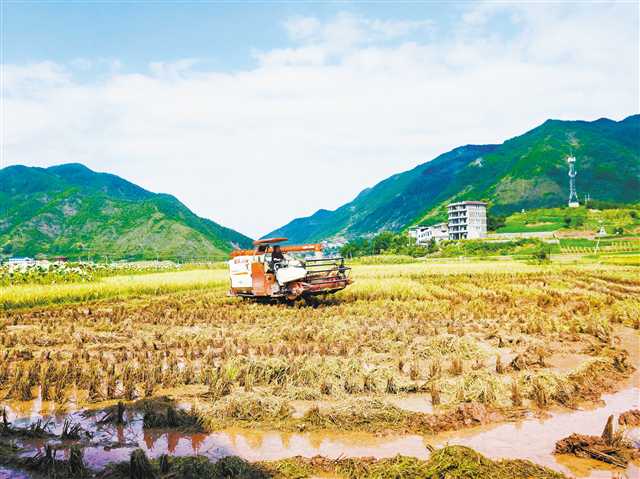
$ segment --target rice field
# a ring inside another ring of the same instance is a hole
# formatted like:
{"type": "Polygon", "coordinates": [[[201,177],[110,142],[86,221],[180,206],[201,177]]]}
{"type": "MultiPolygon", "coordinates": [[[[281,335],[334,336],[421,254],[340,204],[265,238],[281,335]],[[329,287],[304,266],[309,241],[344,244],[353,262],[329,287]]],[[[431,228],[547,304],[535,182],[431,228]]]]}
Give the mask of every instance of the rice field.
{"type": "Polygon", "coordinates": [[[86,302],[109,298],[115,300],[147,295],[158,295],[185,290],[194,290],[208,288],[223,288],[227,283],[227,270],[219,267],[214,269],[201,269],[161,273],[116,275],[102,278],[89,282],[46,284],[24,284],[0,287],[0,309],[7,311],[19,308],[42,306],[51,306],[56,304],[86,302]]]}
{"type": "Polygon", "coordinates": [[[5,406],[11,419],[36,412],[44,417],[82,410],[118,417],[115,404],[144,419],[144,429],[169,427],[208,432],[234,428],[287,431],[343,431],[431,435],[438,432],[515,419],[560,408],[572,408],[599,399],[603,392],[619,390],[635,369],[617,333],[640,329],[640,274],[633,262],[540,264],[515,261],[441,260],[400,264],[357,264],[354,268],[355,283],[346,290],[311,304],[263,304],[227,297],[227,270],[209,269],[105,277],[90,283],[0,287],[0,409],[5,406]]]}

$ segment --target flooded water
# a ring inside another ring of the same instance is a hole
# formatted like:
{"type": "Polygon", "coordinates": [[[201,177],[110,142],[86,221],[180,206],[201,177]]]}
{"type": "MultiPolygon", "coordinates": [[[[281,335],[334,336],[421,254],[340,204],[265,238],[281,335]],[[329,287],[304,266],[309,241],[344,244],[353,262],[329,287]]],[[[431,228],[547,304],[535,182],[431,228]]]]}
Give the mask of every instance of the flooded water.
{"type": "Polygon", "coordinates": [[[0,466],[0,479],[29,479],[30,476],[25,473],[0,466]]]}
{"type": "MultiPolygon", "coordinates": [[[[569,412],[553,412],[546,419],[530,419],[518,422],[475,428],[432,436],[410,435],[392,435],[378,436],[367,433],[342,433],[332,432],[288,433],[234,429],[208,434],[185,434],[175,431],[151,431],[142,429],[142,421],[138,417],[125,426],[96,425],[94,419],[84,419],[77,413],[73,415],[74,421],[81,421],[86,428],[96,431],[91,445],[85,449],[85,461],[93,467],[99,468],[110,462],[127,460],[133,448],[142,447],[151,458],[166,453],[173,455],[187,455],[200,454],[215,460],[230,455],[238,455],[250,461],[280,459],[298,455],[309,457],[320,455],[330,458],[371,456],[382,458],[402,454],[427,459],[429,454],[426,445],[441,446],[447,444],[467,445],[491,458],[517,458],[528,459],[572,476],[583,478],[640,478],[640,469],[632,464],[626,471],[614,470],[599,462],[552,454],[556,441],[573,433],[600,434],[609,414],[618,414],[632,408],[640,408],[640,388],[632,387],[620,392],[603,396],[604,406],[569,412]]],[[[32,452],[43,452],[44,440],[27,443],[32,452]]],[[[640,444],[640,429],[630,430],[630,437],[640,444]]],[[[51,431],[60,432],[60,420],[51,431]]]]}
{"type": "MultiPolygon", "coordinates": [[[[188,455],[199,454],[215,459],[230,455],[238,455],[250,461],[280,459],[298,455],[309,457],[320,455],[330,458],[371,456],[381,458],[402,454],[425,459],[429,456],[427,445],[439,446],[453,444],[468,446],[493,459],[508,458],[527,459],[577,478],[640,478],[640,467],[632,464],[625,471],[612,469],[603,463],[569,456],[557,456],[553,454],[555,442],[573,433],[600,435],[609,414],[617,415],[630,409],[640,409],[640,367],[619,393],[602,395],[602,404],[575,411],[553,410],[544,419],[532,418],[517,422],[473,428],[430,436],[412,435],[377,435],[366,433],[311,432],[305,433],[288,433],[234,429],[207,434],[185,434],[174,431],[143,431],[141,417],[135,417],[127,426],[97,425],[95,418],[84,418],[77,412],[72,415],[73,422],[82,422],[84,428],[96,432],[85,451],[85,460],[89,465],[100,468],[109,462],[127,460],[133,448],[142,447],[152,458],[167,453],[174,455],[188,455]]],[[[633,363],[640,366],[640,351],[637,332],[626,328],[618,330],[633,363]]],[[[430,412],[427,397],[397,398],[398,405],[423,412],[430,412]]],[[[39,411],[48,409],[47,404],[40,404],[27,411],[10,410],[10,417],[19,416],[18,423],[27,423],[39,416],[39,411]]],[[[630,439],[640,444],[640,427],[628,431],[630,439]]],[[[43,450],[44,442],[26,443],[32,453],[43,450]]],[[[60,432],[63,417],[57,417],[51,431],[60,432]]],[[[8,472],[0,468],[0,477],[8,472]]]]}

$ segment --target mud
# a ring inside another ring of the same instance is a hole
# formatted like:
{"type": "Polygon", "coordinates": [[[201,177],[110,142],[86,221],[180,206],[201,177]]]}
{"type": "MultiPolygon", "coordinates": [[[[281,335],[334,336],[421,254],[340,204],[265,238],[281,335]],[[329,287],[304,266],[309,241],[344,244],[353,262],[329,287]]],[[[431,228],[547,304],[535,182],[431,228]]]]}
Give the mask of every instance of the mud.
{"type": "MultiPolygon", "coordinates": [[[[415,435],[322,432],[290,433],[229,429],[209,434],[199,433],[183,433],[173,430],[143,430],[141,415],[133,415],[127,425],[97,424],[97,418],[86,418],[77,412],[71,414],[72,421],[81,423],[83,429],[96,431],[86,445],[84,459],[91,467],[100,468],[109,462],[126,461],[133,450],[140,446],[152,459],[166,453],[178,456],[201,454],[213,460],[234,454],[250,461],[275,460],[295,456],[312,457],[318,455],[331,459],[342,457],[362,457],[389,458],[399,454],[425,459],[429,458],[428,445],[439,446],[453,444],[468,446],[492,459],[509,458],[527,459],[565,474],[580,478],[640,478],[640,467],[632,462],[623,470],[593,460],[553,454],[556,442],[573,434],[598,435],[610,414],[618,417],[631,409],[640,409],[640,371],[637,369],[618,392],[603,395],[600,403],[576,410],[556,409],[550,410],[546,417],[531,417],[515,422],[476,426],[470,423],[468,429],[429,436],[415,435]]],[[[15,409],[9,405],[9,418],[15,425],[28,424],[50,409],[47,404],[36,401],[27,407],[15,409]]],[[[629,355],[630,362],[638,368],[640,363],[640,351],[637,331],[619,327],[616,331],[629,355]]],[[[44,453],[44,440],[26,440],[22,443],[27,449],[27,454],[44,453]]],[[[640,445],[640,428],[630,427],[626,433],[630,441],[640,445]]],[[[65,415],[54,415],[53,433],[60,434],[65,415]]],[[[419,403],[405,404],[408,408],[429,401],[424,398],[414,398],[419,403]]],[[[469,418],[473,421],[474,411],[468,411],[469,418]]],[[[57,446],[64,447],[66,442],[58,441],[57,446]]],[[[399,397],[400,404],[406,398],[399,397]]]]}
{"type": "Polygon", "coordinates": [[[630,410],[620,415],[618,422],[620,425],[625,426],[637,427],[640,426],[640,410],[634,409],[635,410],[630,410]]]}
{"type": "MultiPolygon", "coordinates": [[[[526,459],[569,475],[582,478],[611,478],[623,471],[583,459],[553,455],[555,442],[575,432],[586,434],[599,434],[609,414],[621,414],[631,407],[640,407],[640,389],[633,387],[620,392],[603,396],[604,406],[570,412],[553,410],[545,419],[533,418],[518,422],[498,425],[488,425],[432,436],[410,435],[389,435],[379,436],[367,433],[332,433],[326,432],[294,433],[268,432],[231,429],[210,434],[198,433],[192,434],[175,431],[143,429],[141,416],[133,416],[127,425],[96,425],[96,418],[84,418],[78,413],[72,414],[72,420],[81,423],[83,428],[96,431],[94,436],[85,449],[85,460],[91,467],[100,468],[110,462],[125,461],[136,447],[141,447],[152,459],[166,453],[181,456],[200,454],[214,460],[234,454],[250,461],[276,460],[299,455],[309,457],[319,455],[332,459],[340,457],[363,457],[390,458],[399,454],[425,459],[429,458],[428,445],[441,446],[447,444],[466,445],[493,459],[506,458],[526,459]]],[[[44,453],[44,440],[23,441],[31,454],[44,453]]],[[[627,478],[640,477],[640,469],[632,462],[625,472],[627,478]]],[[[629,438],[640,442],[640,428],[629,430],[629,438]]],[[[57,434],[61,432],[62,425],[60,417],[51,431],[57,434]]],[[[23,419],[17,423],[27,423],[23,419]]]]}
{"type": "Polygon", "coordinates": [[[614,443],[599,436],[576,434],[575,433],[557,442],[555,450],[556,454],[573,454],[579,457],[589,458],[625,469],[630,461],[640,459],[640,450],[633,448],[629,442],[614,443]]]}

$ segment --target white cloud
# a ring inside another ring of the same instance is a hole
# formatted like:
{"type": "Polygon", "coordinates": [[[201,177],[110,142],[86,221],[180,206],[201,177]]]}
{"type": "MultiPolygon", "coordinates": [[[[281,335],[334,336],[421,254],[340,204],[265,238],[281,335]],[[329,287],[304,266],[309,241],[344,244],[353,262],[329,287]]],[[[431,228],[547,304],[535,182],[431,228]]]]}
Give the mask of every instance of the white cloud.
{"type": "Polygon", "coordinates": [[[405,37],[415,32],[433,27],[434,22],[430,20],[389,20],[371,19],[343,12],[330,21],[325,23],[314,17],[295,17],[285,22],[285,27],[292,40],[319,45],[333,52],[337,52],[358,45],[393,40],[405,37]]]}
{"type": "Polygon", "coordinates": [[[420,42],[411,35],[432,25],[426,19],[407,22],[360,18],[342,13],[327,23],[313,18],[295,18],[284,24],[294,42],[290,47],[255,53],[257,67],[234,73],[194,70],[195,60],[151,64],[149,73],[126,74],[119,70],[88,84],[75,76],[74,68],[50,63],[20,66],[4,65],[5,134],[3,146],[6,163],[41,165],[78,161],[100,171],[111,171],[150,189],[174,194],[197,213],[257,237],[297,216],[310,214],[319,208],[334,208],[354,197],[361,189],[461,144],[498,142],[529,129],[548,118],[593,119],[604,116],[618,119],[638,111],[638,5],[574,5],[570,8],[543,6],[473,5],[459,13],[468,17],[447,35],[420,42]],[[503,31],[494,27],[497,18],[516,19],[503,31]]]}
{"type": "Polygon", "coordinates": [[[2,80],[3,92],[13,92],[17,94],[23,94],[27,91],[32,91],[33,87],[37,87],[44,85],[48,87],[53,86],[59,86],[69,82],[70,76],[66,69],[62,66],[50,61],[34,63],[23,65],[2,65],[2,80]]]}
{"type": "Polygon", "coordinates": [[[316,17],[295,17],[287,20],[284,24],[285,28],[292,39],[297,41],[309,39],[316,35],[321,29],[321,23],[316,17]]]}
{"type": "Polygon", "coordinates": [[[184,75],[188,75],[195,65],[199,63],[199,59],[190,59],[183,59],[172,62],[151,62],[149,66],[152,75],[163,78],[172,79],[177,79],[184,75]]]}

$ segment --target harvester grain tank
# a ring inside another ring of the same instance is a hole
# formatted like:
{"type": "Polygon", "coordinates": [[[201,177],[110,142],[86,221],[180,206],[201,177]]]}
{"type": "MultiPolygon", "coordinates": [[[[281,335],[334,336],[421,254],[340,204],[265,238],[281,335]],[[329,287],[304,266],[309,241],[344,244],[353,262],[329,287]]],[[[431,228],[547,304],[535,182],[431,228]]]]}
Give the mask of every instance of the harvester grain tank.
{"type": "Polygon", "coordinates": [[[322,256],[322,244],[286,245],[279,244],[286,242],[288,238],[271,238],[254,241],[254,250],[234,250],[228,263],[231,283],[229,295],[250,298],[294,300],[301,297],[306,298],[318,295],[334,293],[343,289],[353,282],[349,277],[350,268],[344,265],[344,258],[337,256],[322,256]]]}

